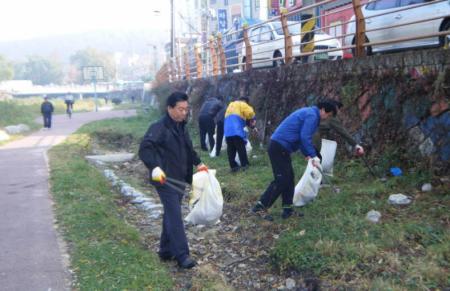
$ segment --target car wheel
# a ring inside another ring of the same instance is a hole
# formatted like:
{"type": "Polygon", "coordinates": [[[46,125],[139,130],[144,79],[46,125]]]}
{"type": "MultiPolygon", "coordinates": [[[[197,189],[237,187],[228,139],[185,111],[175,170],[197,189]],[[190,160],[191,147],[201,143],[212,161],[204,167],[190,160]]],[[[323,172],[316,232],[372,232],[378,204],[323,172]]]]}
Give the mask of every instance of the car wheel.
{"type": "MultiPolygon", "coordinates": [[[[274,60],[273,63],[273,67],[278,67],[284,65],[284,60],[282,59],[277,59],[279,60],[274,60]]],[[[279,52],[275,52],[274,57],[274,58],[278,58],[282,57],[281,53],[279,52]]]]}
{"type": "MultiPolygon", "coordinates": [[[[372,47],[370,46],[366,46],[365,49],[365,55],[368,56],[372,55],[373,54],[372,49],[372,47]]],[[[355,56],[356,56],[356,48],[352,48],[352,55],[355,56]]],[[[367,37],[366,35],[365,38],[365,43],[369,43],[370,42],[368,38],[367,37]]],[[[356,38],[353,38],[352,44],[354,45],[356,42],[356,38]]]]}
{"type": "MultiPolygon", "coordinates": [[[[442,47],[450,44],[450,34],[445,36],[440,36],[439,39],[440,46],[442,47]]],[[[441,31],[445,31],[450,30],[450,20],[447,20],[443,25],[441,31]]]]}

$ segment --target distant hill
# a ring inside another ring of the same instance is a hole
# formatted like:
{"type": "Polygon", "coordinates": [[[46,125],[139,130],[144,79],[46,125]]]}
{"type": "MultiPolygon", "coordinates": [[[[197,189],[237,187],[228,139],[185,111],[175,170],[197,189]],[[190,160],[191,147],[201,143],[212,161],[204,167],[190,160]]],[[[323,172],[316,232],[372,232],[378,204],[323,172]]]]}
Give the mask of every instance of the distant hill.
{"type": "Polygon", "coordinates": [[[5,42],[0,42],[0,54],[13,61],[24,61],[28,55],[33,55],[50,56],[58,58],[62,63],[68,63],[70,57],[75,51],[89,47],[113,53],[118,52],[128,55],[136,54],[140,55],[149,54],[153,48],[149,45],[156,45],[160,51],[169,37],[157,31],[143,30],[117,31],[97,31],[75,34],[55,36],[25,40],[5,42]]]}

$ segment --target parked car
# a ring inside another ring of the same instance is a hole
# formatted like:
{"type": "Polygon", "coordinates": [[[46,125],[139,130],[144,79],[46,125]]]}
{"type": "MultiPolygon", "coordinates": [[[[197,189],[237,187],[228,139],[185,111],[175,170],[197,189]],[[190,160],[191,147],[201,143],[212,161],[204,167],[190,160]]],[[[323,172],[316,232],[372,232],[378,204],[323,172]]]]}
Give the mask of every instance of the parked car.
{"type": "Polygon", "coordinates": [[[250,26],[262,21],[255,19],[235,19],[235,24],[231,28],[224,32],[222,42],[223,40],[223,45],[225,53],[226,60],[227,66],[233,66],[227,68],[227,72],[232,72],[238,69],[239,57],[240,52],[242,49],[243,37],[242,24],[245,23],[250,26]]]}
{"type": "MultiPolygon", "coordinates": [[[[417,37],[423,35],[431,34],[450,29],[450,1],[422,0],[378,0],[370,2],[362,7],[362,12],[365,18],[365,26],[366,30],[388,27],[410,22],[442,16],[441,18],[429,21],[366,32],[366,42],[377,42],[391,40],[398,38],[411,37],[417,37]],[[418,7],[416,6],[429,2],[435,2],[424,6],[418,7]],[[410,6],[408,10],[402,10],[408,6],[410,6]],[[393,13],[384,14],[391,11],[393,13]]],[[[446,36],[436,36],[393,43],[367,46],[365,51],[368,55],[379,52],[400,50],[410,48],[432,46],[444,46],[446,36]]],[[[355,21],[348,23],[347,34],[356,33],[355,21]]],[[[355,35],[350,35],[345,38],[345,44],[350,45],[355,43],[355,35]]],[[[355,19],[354,15],[351,20],[355,19]]]]}
{"type": "MultiPolygon", "coordinates": [[[[249,38],[252,49],[252,67],[277,66],[284,64],[284,59],[273,59],[284,57],[284,35],[281,21],[275,21],[262,24],[264,25],[254,27],[249,29],[249,38]]],[[[335,48],[337,49],[341,47],[340,42],[335,38],[317,29],[314,34],[314,52],[318,53],[312,58],[323,60],[323,59],[332,60],[341,59],[343,56],[343,50],[338,50],[327,52],[322,51],[335,48]]],[[[292,36],[293,46],[293,56],[300,60],[301,47],[300,49],[301,38],[300,34],[301,30],[301,23],[294,21],[288,21],[288,27],[289,31],[292,36]]],[[[245,45],[243,45],[240,55],[241,66],[245,65],[246,56],[245,45]]]]}

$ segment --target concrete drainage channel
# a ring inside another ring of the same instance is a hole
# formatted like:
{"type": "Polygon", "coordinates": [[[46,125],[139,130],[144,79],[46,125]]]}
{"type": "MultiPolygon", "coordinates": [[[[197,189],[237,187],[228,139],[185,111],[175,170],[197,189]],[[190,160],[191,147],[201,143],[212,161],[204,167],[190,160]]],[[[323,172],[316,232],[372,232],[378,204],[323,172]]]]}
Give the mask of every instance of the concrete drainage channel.
{"type": "Polygon", "coordinates": [[[149,218],[154,219],[158,219],[162,214],[162,204],[156,203],[155,204],[154,199],[146,196],[144,194],[118,178],[113,171],[109,169],[105,169],[103,172],[104,176],[111,182],[111,184],[119,189],[121,194],[126,198],[131,198],[130,203],[138,206],[142,210],[147,212],[149,218]]]}

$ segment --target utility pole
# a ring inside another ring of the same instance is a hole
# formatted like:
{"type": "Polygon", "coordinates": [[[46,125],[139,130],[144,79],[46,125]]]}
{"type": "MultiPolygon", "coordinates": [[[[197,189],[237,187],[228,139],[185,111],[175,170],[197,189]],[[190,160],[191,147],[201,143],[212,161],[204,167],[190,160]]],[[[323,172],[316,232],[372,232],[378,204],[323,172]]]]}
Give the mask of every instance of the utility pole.
{"type": "Polygon", "coordinates": [[[174,10],[174,0],[171,0],[171,36],[171,46],[170,55],[172,59],[174,56],[174,48],[175,42],[174,38],[175,32],[175,27],[174,10]]]}

